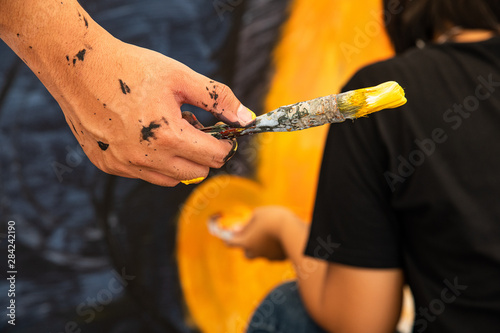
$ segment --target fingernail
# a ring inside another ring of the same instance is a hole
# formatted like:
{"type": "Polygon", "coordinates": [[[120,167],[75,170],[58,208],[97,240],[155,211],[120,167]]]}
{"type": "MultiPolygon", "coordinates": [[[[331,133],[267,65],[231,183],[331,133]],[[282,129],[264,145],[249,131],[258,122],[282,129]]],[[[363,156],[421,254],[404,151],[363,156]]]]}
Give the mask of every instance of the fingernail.
{"type": "Polygon", "coordinates": [[[256,116],[254,112],[247,108],[246,108],[242,103],[238,109],[237,114],[240,123],[244,126],[245,126],[253,122],[256,118],[256,116]]]}
{"type": "Polygon", "coordinates": [[[231,159],[234,155],[236,152],[238,148],[238,144],[235,138],[234,140],[233,138],[232,142],[233,146],[231,150],[228,155],[223,159],[224,163],[225,163],[231,159]]]}
{"type": "Polygon", "coordinates": [[[186,185],[196,184],[201,182],[207,177],[199,177],[194,179],[181,181],[181,183],[182,183],[186,185]]]}

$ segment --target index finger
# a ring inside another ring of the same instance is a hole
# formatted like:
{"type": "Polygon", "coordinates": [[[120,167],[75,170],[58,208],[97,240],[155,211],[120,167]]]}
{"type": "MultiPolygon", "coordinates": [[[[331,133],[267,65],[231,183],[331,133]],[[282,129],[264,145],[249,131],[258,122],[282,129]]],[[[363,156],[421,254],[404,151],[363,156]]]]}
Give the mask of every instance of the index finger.
{"type": "Polygon", "coordinates": [[[207,166],[213,168],[220,168],[234,155],[238,147],[236,140],[219,140],[195,128],[186,121],[182,120],[183,124],[181,124],[180,129],[177,156],[181,157],[201,165],[207,166]]]}

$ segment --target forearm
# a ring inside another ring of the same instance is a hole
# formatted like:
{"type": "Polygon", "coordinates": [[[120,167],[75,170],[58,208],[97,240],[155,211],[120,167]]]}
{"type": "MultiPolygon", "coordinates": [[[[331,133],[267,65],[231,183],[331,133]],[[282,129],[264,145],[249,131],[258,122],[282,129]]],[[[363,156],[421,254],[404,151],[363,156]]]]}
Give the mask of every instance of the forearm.
{"type": "Polygon", "coordinates": [[[304,255],[304,249],[307,241],[308,233],[308,226],[306,225],[295,216],[294,216],[284,223],[280,233],[283,247],[289,259],[293,264],[296,271],[300,294],[307,310],[310,316],[317,321],[321,318],[323,309],[320,302],[326,275],[327,262],[309,257],[304,255]]]}
{"type": "Polygon", "coordinates": [[[33,0],[29,1],[11,0],[0,0],[0,36],[4,41],[29,67],[38,77],[49,91],[60,103],[64,101],[64,95],[75,95],[81,85],[82,77],[86,77],[96,72],[90,63],[89,58],[96,58],[98,53],[106,52],[114,41],[112,37],[96,23],[92,19],[79,4],[76,0],[33,0]]]}

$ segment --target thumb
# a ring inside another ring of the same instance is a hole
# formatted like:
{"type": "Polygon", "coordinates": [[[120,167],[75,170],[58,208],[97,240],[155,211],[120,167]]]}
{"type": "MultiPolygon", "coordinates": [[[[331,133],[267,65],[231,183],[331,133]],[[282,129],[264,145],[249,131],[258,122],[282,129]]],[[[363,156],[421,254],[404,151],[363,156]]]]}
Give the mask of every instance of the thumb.
{"type": "Polygon", "coordinates": [[[194,105],[204,109],[210,112],[219,119],[233,126],[244,127],[252,123],[256,117],[254,113],[242,104],[227,85],[221,83],[213,80],[193,71],[187,67],[187,75],[182,75],[183,79],[183,89],[180,93],[183,98],[182,102],[194,105]]]}

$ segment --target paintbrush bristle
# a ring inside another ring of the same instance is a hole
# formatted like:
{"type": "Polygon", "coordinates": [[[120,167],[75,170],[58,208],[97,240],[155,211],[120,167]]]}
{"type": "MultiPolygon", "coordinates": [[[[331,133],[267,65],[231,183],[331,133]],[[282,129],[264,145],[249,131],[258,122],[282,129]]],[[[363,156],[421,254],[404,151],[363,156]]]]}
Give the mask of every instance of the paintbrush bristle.
{"type": "Polygon", "coordinates": [[[340,94],[338,100],[339,111],[347,118],[359,118],[378,111],[389,108],[395,108],[405,104],[407,102],[403,88],[395,81],[389,81],[373,87],[360,89],[340,94]]]}

